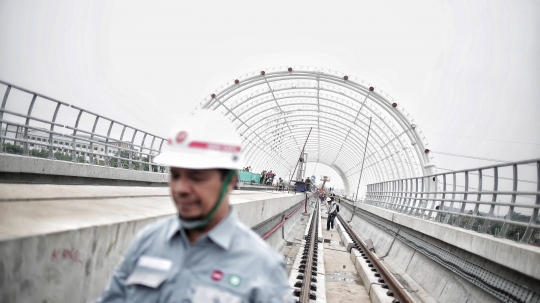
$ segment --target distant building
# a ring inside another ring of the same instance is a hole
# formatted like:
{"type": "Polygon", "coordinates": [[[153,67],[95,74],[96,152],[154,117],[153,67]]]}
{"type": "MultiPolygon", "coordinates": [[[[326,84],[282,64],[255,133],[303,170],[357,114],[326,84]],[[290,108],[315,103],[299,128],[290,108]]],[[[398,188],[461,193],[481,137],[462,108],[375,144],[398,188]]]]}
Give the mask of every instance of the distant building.
{"type": "MultiPolygon", "coordinates": [[[[77,156],[84,156],[86,161],[90,161],[91,154],[99,161],[104,161],[104,156],[116,156],[118,152],[118,146],[123,148],[130,149],[137,153],[139,152],[139,148],[134,148],[130,142],[120,141],[107,141],[94,137],[93,141],[98,141],[92,145],[88,141],[91,137],[88,135],[75,135],[75,139],[64,136],[53,134],[52,139],[53,153],[58,152],[64,152],[71,153],[73,150],[77,156]]],[[[48,132],[38,129],[28,129],[28,150],[39,149],[43,148],[48,150],[50,146],[50,136],[48,132]]],[[[7,142],[12,140],[16,146],[24,147],[24,142],[17,141],[13,140],[14,138],[20,139],[24,139],[24,130],[9,127],[9,129],[3,128],[1,133],[7,142]]],[[[149,153],[149,149],[143,149],[143,152],[149,153]]]]}

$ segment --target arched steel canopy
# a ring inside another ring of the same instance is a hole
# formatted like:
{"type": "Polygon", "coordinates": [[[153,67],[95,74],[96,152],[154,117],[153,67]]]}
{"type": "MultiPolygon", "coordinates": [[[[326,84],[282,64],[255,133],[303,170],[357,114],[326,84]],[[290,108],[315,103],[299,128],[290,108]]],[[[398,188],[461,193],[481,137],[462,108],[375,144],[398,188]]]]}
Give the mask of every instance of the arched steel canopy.
{"type": "Polygon", "coordinates": [[[311,126],[313,130],[304,150],[308,155],[308,162],[319,162],[334,168],[342,178],[348,195],[354,192],[358,183],[370,116],[372,119],[371,131],[368,142],[361,188],[364,189],[366,184],[425,175],[434,173],[434,163],[424,136],[405,109],[385,93],[363,81],[334,71],[305,67],[281,67],[247,74],[223,85],[198,105],[196,109],[210,109],[220,111],[234,123],[243,140],[243,147],[246,164],[256,172],[271,169],[287,181],[294,168],[311,126]]]}

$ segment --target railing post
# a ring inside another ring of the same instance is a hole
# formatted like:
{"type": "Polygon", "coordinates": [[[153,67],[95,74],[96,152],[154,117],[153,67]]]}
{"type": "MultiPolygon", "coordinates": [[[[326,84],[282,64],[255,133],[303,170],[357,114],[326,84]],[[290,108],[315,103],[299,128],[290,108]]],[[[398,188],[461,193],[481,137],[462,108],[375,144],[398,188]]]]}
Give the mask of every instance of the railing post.
{"type": "MultiPolygon", "coordinates": [[[[533,208],[533,211],[529,222],[529,226],[527,226],[526,230],[521,240],[519,241],[522,243],[528,243],[532,234],[533,229],[530,225],[536,223],[538,216],[539,209],[540,205],[540,195],[538,194],[536,195],[535,204],[536,208],[533,208]]],[[[536,161],[537,179],[537,192],[540,192],[540,161],[536,161]]]]}
{"type": "MultiPolygon", "coordinates": [[[[501,230],[499,233],[498,237],[503,238],[505,238],[509,227],[509,225],[508,221],[512,221],[514,206],[510,206],[507,215],[505,216],[505,220],[502,227],[501,226],[501,230]]],[[[514,164],[513,166],[512,164],[513,170],[513,192],[514,192],[511,196],[511,204],[515,204],[516,200],[516,196],[518,177],[518,169],[516,164],[514,164]]]]}
{"type": "Polygon", "coordinates": [[[76,154],[76,135],[78,127],[83,110],[79,110],[79,114],[78,114],[77,118],[73,132],[72,147],[72,162],[78,162],[78,160],[76,154]]]}
{"type": "Polygon", "coordinates": [[[139,171],[142,171],[143,169],[143,159],[144,145],[147,134],[148,133],[144,133],[144,134],[141,145],[140,149],[139,158],[139,171]]]}
{"type": "MultiPolygon", "coordinates": [[[[414,179],[415,183],[415,188],[413,204],[412,204],[410,209],[408,215],[413,215],[413,211],[415,210],[417,199],[418,201],[418,178],[416,178],[414,179]]],[[[411,184],[411,188],[412,190],[412,186],[411,184]]]]}
{"type": "Polygon", "coordinates": [[[118,143],[117,158],[117,162],[118,168],[122,167],[123,168],[121,160],[122,158],[121,156],[123,151],[124,151],[122,146],[123,144],[123,137],[126,129],[126,125],[123,125],[123,128],[121,134],[120,139],[118,143]]]}
{"type": "MultiPolygon", "coordinates": [[[[3,123],[3,118],[4,112],[8,98],[11,88],[11,87],[9,84],[6,89],[2,103],[0,107],[0,151],[1,153],[3,151],[3,147],[4,141],[1,129],[4,122],[3,123]]],[[[7,135],[7,124],[6,122],[6,137],[7,135]]]]}
{"type": "Polygon", "coordinates": [[[29,154],[28,141],[28,128],[30,120],[30,115],[31,117],[32,112],[37,96],[35,93],[33,96],[27,112],[27,117],[25,120],[25,126],[24,137],[26,141],[24,142],[23,153],[24,155],[28,155],[29,154]]]}
{"type": "Polygon", "coordinates": [[[106,137],[104,152],[105,156],[104,158],[105,162],[105,166],[110,166],[110,158],[108,155],[108,145],[111,131],[114,124],[114,121],[111,120],[108,130],[107,135],[107,139],[106,137]]]}
{"type": "MultiPolygon", "coordinates": [[[[481,229],[480,230],[481,233],[486,233],[488,230],[490,226],[490,222],[489,218],[493,217],[494,210],[496,205],[495,204],[491,204],[489,211],[486,217],[486,219],[481,229]]],[[[493,179],[494,177],[494,182],[492,198],[492,203],[496,203],[498,187],[498,168],[494,166],[494,174],[493,179]]]]}
{"type": "MultiPolygon", "coordinates": [[[[446,177],[447,174],[443,174],[443,192],[441,198],[441,200],[439,206],[439,211],[436,217],[436,221],[438,222],[442,222],[442,216],[444,209],[445,201],[444,201],[446,198],[446,187],[447,189],[446,182],[447,182],[446,177]]],[[[445,216],[445,218],[450,214],[446,213],[445,216]]]]}
{"type": "MultiPolygon", "coordinates": [[[[456,182],[457,178],[456,177],[456,173],[453,173],[453,185],[451,202],[450,204],[449,211],[446,216],[444,222],[446,224],[448,224],[450,219],[453,215],[454,204],[456,193],[455,195],[456,189],[456,182]]],[[[453,223],[453,222],[449,222],[451,223],[453,223]]]]}
{"type": "Polygon", "coordinates": [[[53,141],[53,133],[58,112],[61,105],[58,101],[53,116],[50,127],[49,140],[49,157],[50,159],[54,159],[54,155],[53,148],[54,148],[53,141]]]}
{"type": "Polygon", "coordinates": [[[156,136],[153,136],[149,152],[148,157],[149,172],[152,172],[153,170],[152,164],[151,164],[153,160],[152,157],[154,147],[155,137],[156,136]]]}
{"type": "Polygon", "coordinates": [[[468,193],[469,183],[469,176],[468,171],[466,171],[464,172],[465,178],[465,192],[463,195],[463,201],[461,207],[460,212],[456,220],[453,225],[459,227],[460,221],[461,223],[462,215],[464,214],[467,203],[465,201],[467,200],[468,196],[467,191],[468,193]]]}
{"type": "Polygon", "coordinates": [[[133,137],[132,135],[131,145],[129,149],[129,168],[130,170],[133,169],[132,158],[134,147],[134,142],[137,132],[137,130],[134,130],[133,137]]]}
{"type": "MultiPolygon", "coordinates": [[[[421,181],[420,199],[416,209],[415,212],[414,216],[419,216],[420,209],[424,208],[423,207],[424,198],[425,186],[425,177],[420,177],[421,181]]],[[[423,210],[422,213],[423,215],[423,210]]]]}
{"type": "MultiPolygon", "coordinates": [[[[404,204],[402,208],[402,213],[407,214],[411,201],[412,193],[409,189],[409,183],[413,184],[412,183],[412,179],[407,179],[403,181],[405,182],[405,188],[404,192],[405,192],[404,204]]],[[[412,186],[411,187],[412,189],[412,186]]]]}
{"type": "Polygon", "coordinates": [[[438,176],[433,176],[434,186],[433,193],[434,191],[432,202],[430,209],[428,213],[427,219],[430,220],[431,220],[432,215],[434,210],[435,210],[435,205],[437,202],[438,176]]]}
{"type": "MultiPolygon", "coordinates": [[[[475,207],[472,214],[473,216],[474,217],[470,217],[469,221],[465,229],[472,229],[476,219],[474,216],[477,216],[479,208],[480,203],[475,203],[475,207]]],[[[480,168],[478,171],[478,187],[477,202],[479,202],[481,201],[482,181],[482,171],[480,168]]]]}
{"type": "MultiPolygon", "coordinates": [[[[166,139],[162,139],[160,144],[159,151],[161,154],[161,151],[163,144],[165,140],[166,139]]],[[[163,172],[163,168],[162,166],[158,166],[158,171],[159,171],[163,172]]]]}
{"type": "Polygon", "coordinates": [[[95,132],[96,127],[99,119],[99,116],[96,116],[92,130],[92,132],[90,138],[90,150],[91,152],[89,156],[90,164],[93,165],[94,163],[94,155],[93,140],[95,132]]]}

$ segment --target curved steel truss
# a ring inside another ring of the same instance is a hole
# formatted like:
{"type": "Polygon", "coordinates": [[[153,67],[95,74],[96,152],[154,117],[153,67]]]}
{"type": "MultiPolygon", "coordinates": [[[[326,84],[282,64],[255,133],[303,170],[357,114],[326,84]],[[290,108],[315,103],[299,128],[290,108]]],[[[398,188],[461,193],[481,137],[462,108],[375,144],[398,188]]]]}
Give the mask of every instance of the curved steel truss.
{"type": "Polygon", "coordinates": [[[385,93],[363,81],[334,71],[304,67],[283,67],[247,74],[222,86],[198,105],[196,109],[209,109],[221,111],[234,123],[242,138],[246,163],[256,172],[271,169],[281,177],[289,178],[296,163],[310,128],[312,132],[307,142],[305,151],[308,155],[308,162],[317,162],[325,164],[336,170],[343,180],[347,194],[352,194],[359,180],[361,163],[368,130],[369,117],[372,117],[371,132],[369,136],[362,180],[362,189],[366,184],[432,174],[434,167],[425,137],[404,108],[385,93]]]}

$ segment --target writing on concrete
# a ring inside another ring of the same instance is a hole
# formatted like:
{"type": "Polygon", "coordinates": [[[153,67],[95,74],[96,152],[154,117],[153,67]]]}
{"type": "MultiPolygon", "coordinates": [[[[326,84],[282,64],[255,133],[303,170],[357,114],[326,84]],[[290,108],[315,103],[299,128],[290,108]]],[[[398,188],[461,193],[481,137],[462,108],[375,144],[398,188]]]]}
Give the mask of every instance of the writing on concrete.
{"type": "Polygon", "coordinates": [[[63,260],[69,260],[75,263],[83,264],[81,263],[83,263],[80,252],[76,249],[73,248],[69,249],[54,249],[51,255],[51,261],[59,260],[60,258],[63,260]]]}

